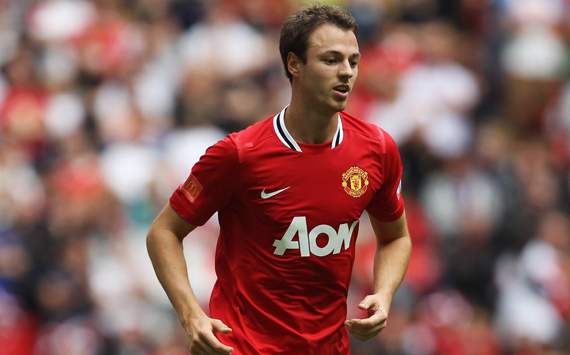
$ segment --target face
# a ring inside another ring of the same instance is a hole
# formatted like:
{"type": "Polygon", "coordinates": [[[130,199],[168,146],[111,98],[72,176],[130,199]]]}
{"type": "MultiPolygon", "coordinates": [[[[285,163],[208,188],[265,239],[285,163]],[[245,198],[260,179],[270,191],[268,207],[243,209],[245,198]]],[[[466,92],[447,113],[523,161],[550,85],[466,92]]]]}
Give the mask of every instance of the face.
{"type": "Polygon", "coordinates": [[[302,63],[300,59],[291,54],[294,58],[289,62],[291,72],[294,77],[293,82],[293,90],[299,90],[302,97],[311,99],[309,101],[313,108],[319,107],[327,111],[335,112],[342,111],[346,107],[349,94],[352,89],[357,76],[360,56],[357,40],[353,32],[349,30],[345,30],[330,24],[325,24],[318,27],[309,37],[306,58],[306,63],[302,63]]]}

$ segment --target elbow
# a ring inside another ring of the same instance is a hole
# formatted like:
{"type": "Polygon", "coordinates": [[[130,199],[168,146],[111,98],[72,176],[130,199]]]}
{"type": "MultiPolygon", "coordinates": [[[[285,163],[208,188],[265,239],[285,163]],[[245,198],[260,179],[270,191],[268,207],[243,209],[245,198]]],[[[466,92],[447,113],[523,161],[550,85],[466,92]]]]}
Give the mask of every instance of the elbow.
{"type": "Polygon", "coordinates": [[[394,245],[398,248],[403,251],[407,251],[410,255],[412,250],[413,245],[412,244],[412,240],[410,234],[407,232],[399,236],[396,236],[387,240],[385,240],[381,243],[379,243],[378,248],[380,248],[384,247],[388,245],[394,245]]]}
{"type": "Polygon", "coordinates": [[[184,238],[184,234],[178,233],[173,229],[167,228],[153,224],[149,229],[146,238],[146,244],[147,252],[150,254],[166,245],[175,244],[181,245],[184,238]]]}
{"type": "Polygon", "coordinates": [[[409,250],[411,251],[413,247],[413,244],[412,239],[410,233],[406,234],[404,238],[406,242],[406,244],[409,250]]]}
{"type": "Polygon", "coordinates": [[[405,233],[404,233],[399,237],[395,239],[397,239],[401,241],[399,242],[405,245],[411,249],[412,245],[412,240],[411,236],[409,232],[406,227],[405,233]]]}
{"type": "Polygon", "coordinates": [[[149,255],[151,255],[153,251],[157,244],[157,235],[158,235],[154,227],[155,226],[151,226],[146,236],[146,248],[149,255]]]}
{"type": "Polygon", "coordinates": [[[152,231],[152,227],[147,234],[146,237],[146,248],[148,253],[150,254],[151,252],[152,246],[154,239],[152,231]]]}

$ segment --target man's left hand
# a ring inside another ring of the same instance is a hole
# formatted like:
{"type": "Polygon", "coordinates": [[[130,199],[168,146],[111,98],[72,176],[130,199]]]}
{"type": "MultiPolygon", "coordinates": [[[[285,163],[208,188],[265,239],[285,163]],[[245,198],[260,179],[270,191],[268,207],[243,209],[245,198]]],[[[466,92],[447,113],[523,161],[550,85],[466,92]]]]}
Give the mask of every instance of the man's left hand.
{"type": "Polygon", "coordinates": [[[368,340],[376,336],[387,324],[388,311],[386,309],[387,305],[383,301],[379,295],[367,295],[364,299],[358,306],[362,310],[368,311],[369,317],[362,319],[355,319],[347,320],[345,324],[352,335],[358,339],[364,341],[368,340]]]}

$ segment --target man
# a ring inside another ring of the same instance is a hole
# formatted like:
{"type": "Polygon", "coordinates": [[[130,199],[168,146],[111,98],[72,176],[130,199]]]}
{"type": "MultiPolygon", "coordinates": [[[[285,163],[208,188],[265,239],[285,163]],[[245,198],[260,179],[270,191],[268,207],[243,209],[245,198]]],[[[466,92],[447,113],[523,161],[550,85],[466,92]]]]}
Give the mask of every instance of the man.
{"type": "Polygon", "coordinates": [[[210,148],[193,168],[189,177],[174,193],[151,227],[147,240],[148,249],[157,275],[171,301],[190,340],[192,354],[327,354],[349,354],[348,330],[357,338],[365,340],[375,336],[385,326],[393,296],[405,273],[411,249],[402,200],[399,190],[402,168],[397,148],[393,140],[379,128],[342,112],[357,75],[359,55],[355,20],[340,8],[314,5],[290,17],[283,26],[280,41],[280,52],[293,89],[290,105],[279,113],[244,130],[230,135],[210,148]],[[216,210],[221,224],[216,253],[217,280],[211,296],[209,317],[199,306],[190,286],[182,250],[182,239],[197,226],[203,225],[216,210]],[[346,320],[346,298],[354,257],[359,218],[365,209],[369,214],[378,241],[374,269],[374,293],[365,297],[358,307],[368,312],[368,318],[346,320]]]}

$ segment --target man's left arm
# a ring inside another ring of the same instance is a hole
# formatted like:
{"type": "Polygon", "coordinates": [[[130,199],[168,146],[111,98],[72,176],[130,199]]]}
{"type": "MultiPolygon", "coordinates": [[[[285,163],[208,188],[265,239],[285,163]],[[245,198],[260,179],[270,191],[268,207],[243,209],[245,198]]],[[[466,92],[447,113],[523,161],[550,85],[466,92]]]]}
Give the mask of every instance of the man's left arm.
{"type": "Polygon", "coordinates": [[[401,283],[405,274],[411,254],[412,245],[410,236],[408,231],[405,213],[393,222],[382,222],[369,215],[370,219],[377,241],[374,263],[374,293],[366,296],[358,307],[369,312],[369,318],[347,320],[345,324],[352,335],[361,340],[367,340],[375,336],[386,326],[392,300],[397,289],[401,283]]]}

